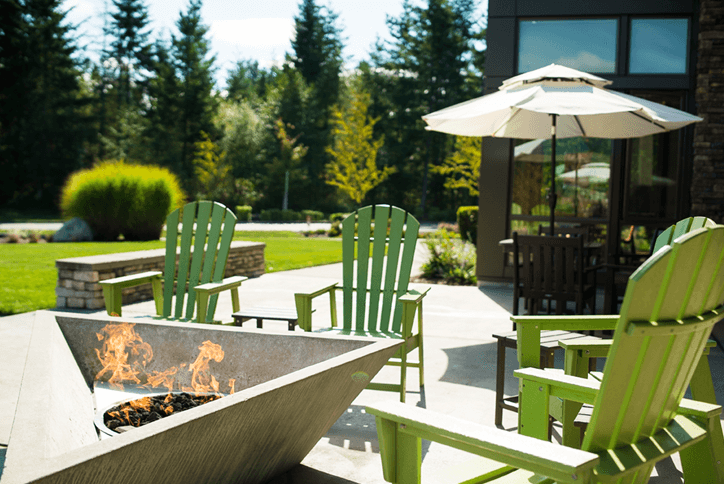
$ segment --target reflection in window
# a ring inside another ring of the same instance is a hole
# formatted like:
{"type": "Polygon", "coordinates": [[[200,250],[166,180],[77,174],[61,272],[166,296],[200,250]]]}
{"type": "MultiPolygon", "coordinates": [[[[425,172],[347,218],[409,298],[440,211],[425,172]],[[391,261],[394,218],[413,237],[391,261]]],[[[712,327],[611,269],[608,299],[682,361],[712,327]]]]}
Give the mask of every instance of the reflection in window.
{"type": "MultiPolygon", "coordinates": [[[[632,221],[650,219],[667,219],[672,220],[676,218],[677,177],[680,147],[679,142],[680,130],[628,140],[628,152],[625,208],[627,219],[632,221]]],[[[649,92],[633,92],[637,96],[676,108],[681,108],[681,93],[649,92]]]]}
{"type": "Polygon", "coordinates": [[[618,23],[616,19],[589,19],[585,20],[549,20],[521,21],[519,25],[518,73],[524,73],[554,63],[588,72],[601,73],[615,73],[616,44],[618,23]]]}
{"type": "Polygon", "coordinates": [[[664,74],[686,74],[687,55],[688,19],[660,19],[632,19],[631,24],[631,32],[629,72],[635,74],[645,73],[664,74]]]}
{"type": "MultiPolygon", "coordinates": [[[[608,216],[608,197],[612,143],[611,139],[579,138],[557,139],[555,176],[558,199],[556,209],[556,219],[565,222],[565,217],[604,219],[608,216]]],[[[537,233],[539,223],[544,223],[550,213],[547,197],[551,184],[551,141],[541,139],[529,141],[519,141],[514,149],[514,169],[512,185],[511,230],[521,233],[537,233]],[[534,220],[532,216],[540,217],[534,220]]]]}

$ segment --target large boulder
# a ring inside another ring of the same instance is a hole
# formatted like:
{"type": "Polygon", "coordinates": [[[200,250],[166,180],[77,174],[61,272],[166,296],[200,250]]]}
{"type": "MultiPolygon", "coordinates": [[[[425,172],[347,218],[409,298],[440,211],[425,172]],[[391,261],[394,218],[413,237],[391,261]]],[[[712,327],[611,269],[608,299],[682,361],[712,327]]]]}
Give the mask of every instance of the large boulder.
{"type": "Polygon", "coordinates": [[[53,242],[72,242],[93,241],[93,233],[89,225],[81,218],[76,217],[66,221],[63,225],[53,236],[53,242]]]}

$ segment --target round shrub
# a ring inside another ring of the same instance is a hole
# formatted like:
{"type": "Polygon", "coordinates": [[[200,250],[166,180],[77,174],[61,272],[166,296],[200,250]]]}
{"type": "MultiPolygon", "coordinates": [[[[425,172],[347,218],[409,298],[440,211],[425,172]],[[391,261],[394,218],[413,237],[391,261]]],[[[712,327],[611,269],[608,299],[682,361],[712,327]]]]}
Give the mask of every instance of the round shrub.
{"type": "Polygon", "coordinates": [[[159,240],[166,217],[170,212],[183,204],[184,196],[177,178],[167,169],[155,166],[126,164],[120,161],[105,161],[90,169],[81,170],[72,174],[64,185],[61,196],[61,210],[66,217],[80,217],[88,223],[93,231],[95,240],[115,241],[122,234],[126,240],[159,240]]]}

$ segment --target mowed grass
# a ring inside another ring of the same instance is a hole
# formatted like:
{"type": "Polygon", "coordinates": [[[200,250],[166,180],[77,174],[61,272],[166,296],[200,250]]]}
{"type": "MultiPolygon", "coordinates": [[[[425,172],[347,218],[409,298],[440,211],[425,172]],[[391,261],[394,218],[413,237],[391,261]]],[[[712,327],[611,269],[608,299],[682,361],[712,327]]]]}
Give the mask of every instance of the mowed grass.
{"type": "MultiPolygon", "coordinates": [[[[94,242],[72,243],[22,244],[0,244],[0,309],[0,316],[56,307],[55,289],[57,278],[55,263],[57,259],[164,248],[164,242],[160,241],[150,242],[94,242]]],[[[341,239],[315,238],[307,238],[300,234],[292,232],[236,232],[234,239],[265,242],[266,273],[333,263],[341,261],[341,239]]]]}

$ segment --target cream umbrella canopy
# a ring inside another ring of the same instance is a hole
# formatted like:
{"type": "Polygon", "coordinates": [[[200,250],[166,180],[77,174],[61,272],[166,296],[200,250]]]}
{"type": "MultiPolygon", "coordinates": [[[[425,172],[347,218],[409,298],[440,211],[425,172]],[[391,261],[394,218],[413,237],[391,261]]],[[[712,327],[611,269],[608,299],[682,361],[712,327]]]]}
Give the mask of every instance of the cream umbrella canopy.
{"type": "MultiPolygon", "coordinates": [[[[597,76],[559,65],[551,65],[505,80],[497,92],[464,102],[423,116],[429,130],[464,136],[530,139],[552,139],[552,174],[555,174],[555,138],[588,137],[612,139],[641,137],[678,129],[703,119],[680,110],[629,95],[605,89],[612,82],[597,76]]],[[[555,176],[551,176],[550,227],[553,232],[556,200],[555,176]]]]}

